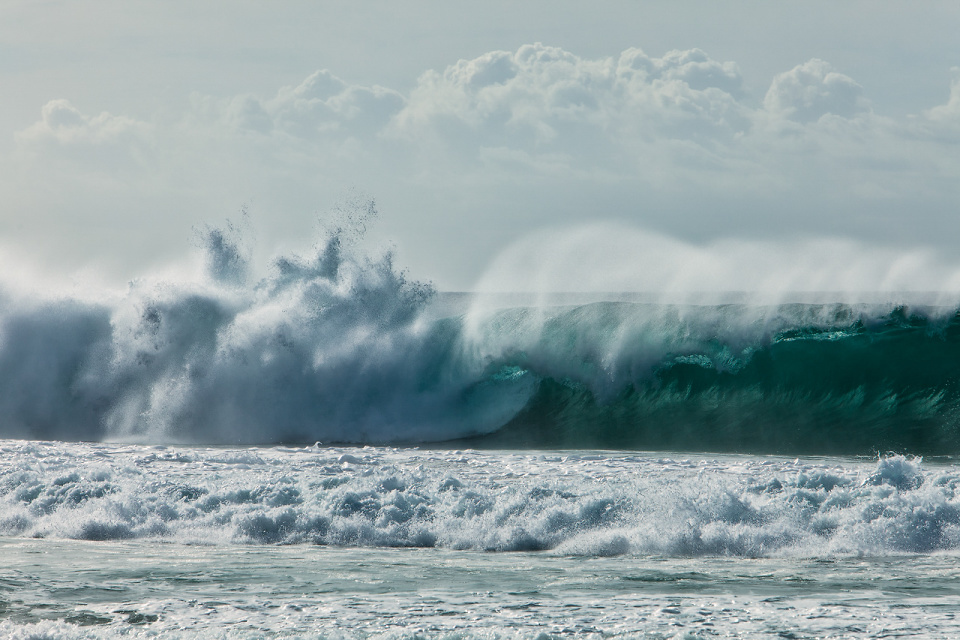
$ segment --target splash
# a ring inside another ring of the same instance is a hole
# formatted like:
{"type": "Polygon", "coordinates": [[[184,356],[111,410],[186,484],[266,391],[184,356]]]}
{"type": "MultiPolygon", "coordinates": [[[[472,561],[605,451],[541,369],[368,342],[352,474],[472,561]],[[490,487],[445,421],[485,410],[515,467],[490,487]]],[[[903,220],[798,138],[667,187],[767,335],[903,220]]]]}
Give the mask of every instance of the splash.
{"type": "Polygon", "coordinates": [[[267,276],[255,282],[241,223],[197,232],[206,267],[201,275],[136,280],[118,295],[64,293],[42,298],[24,288],[6,288],[0,309],[0,437],[162,443],[405,443],[467,441],[477,446],[641,448],[798,453],[960,453],[960,317],[948,294],[894,293],[910,284],[947,286],[954,273],[931,256],[896,257],[844,245],[857,263],[845,270],[813,251],[807,279],[785,276],[798,268],[789,262],[815,245],[798,244],[793,249],[747,245],[698,248],[648,235],[583,233],[552,246],[558,258],[548,260],[526,242],[514,247],[481,283],[488,292],[505,265],[515,265],[511,282],[553,286],[551,268],[597,278],[589,257],[599,251],[609,260],[623,260],[618,286],[639,266],[634,257],[609,250],[620,242],[637,244],[656,275],[640,274],[641,283],[689,266],[669,283],[645,292],[557,294],[544,288],[525,293],[438,294],[430,284],[408,278],[390,252],[370,257],[357,242],[377,211],[369,202],[354,217],[346,213],[325,228],[311,252],[276,257],[267,276]],[[790,300],[786,289],[762,288],[763,282],[824,286],[830,271],[851,294],[805,292],[803,301],[790,300]],[[721,289],[755,272],[756,297],[721,289]],[[529,248],[528,274],[511,257],[529,248]],[[705,284],[728,298],[719,301],[697,288],[705,284]],[[873,302],[851,301],[873,285],[873,302]],[[929,266],[925,281],[915,271],[929,266]]]}
{"type": "Polygon", "coordinates": [[[247,284],[249,252],[241,244],[240,225],[200,229],[198,243],[205,251],[206,273],[197,279],[134,281],[124,294],[108,301],[59,296],[53,299],[6,296],[0,318],[0,378],[0,434],[9,437],[128,441],[236,443],[299,441],[404,442],[447,439],[450,433],[475,434],[496,427],[519,406],[505,411],[486,399],[498,385],[452,356],[457,328],[449,322],[420,323],[422,312],[437,293],[430,284],[410,279],[396,267],[391,252],[372,259],[359,252],[356,241],[377,210],[371,201],[353,217],[345,215],[322,236],[310,256],[289,255],[276,258],[269,276],[254,284],[247,284]]]}

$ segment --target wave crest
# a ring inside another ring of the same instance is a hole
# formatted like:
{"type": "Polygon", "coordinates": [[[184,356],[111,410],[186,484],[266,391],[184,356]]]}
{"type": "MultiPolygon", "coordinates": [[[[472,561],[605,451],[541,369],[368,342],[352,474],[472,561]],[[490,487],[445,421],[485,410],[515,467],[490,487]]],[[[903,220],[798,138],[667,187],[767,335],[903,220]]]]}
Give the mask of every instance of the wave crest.
{"type": "Polygon", "coordinates": [[[370,259],[354,243],[360,225],[339,225],[328,231],[309,256],[280,256],[266,279],[248,284],[249,259],[236,226],[200,232],[209,271],[204,278],[133,282],[124,294],[113,298],[65,296],[52,300],[6,292],[0,310],[0,437],[199,443],[408,443],[464,440],[486,446],[638,448],[821,453],[874,453],[887,450],[944,454],[960,452],[960,317],[954,307],[830,303],[758,304],[670,304],[627,295],[592,302],[580,296],[439,295],[430,284],[413,280],[396,267],[391,253],[370,259]]]}

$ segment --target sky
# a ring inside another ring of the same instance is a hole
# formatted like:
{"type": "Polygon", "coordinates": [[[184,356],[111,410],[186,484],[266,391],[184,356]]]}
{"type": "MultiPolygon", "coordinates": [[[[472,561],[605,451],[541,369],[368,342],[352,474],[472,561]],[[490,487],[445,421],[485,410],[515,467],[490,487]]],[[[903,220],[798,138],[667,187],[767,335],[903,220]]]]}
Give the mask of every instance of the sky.
{"type": "Polygon", "coordinates": [[[392,249],[411,275],[448,290],[470,290],[521,248],[556,242],[564,232],[602,246],[604,234],[623,237],[661,238],[684,247],[802,246],[870,247],[874,256],[920,252],[954,263],[960,225],[960,4],[954,2],[602,2],[308,2],[85,0],[5,0],[0,6],[0,245],[6,262],[25,261],[59,276],[90,271],[118,283],[180,260],[196,248],[196,229],[243,217],[256,259],[268,270],[271,255],[308,251],[326,219],[367,200],[375,200],[380,216],[367,242],[392,249]]]}

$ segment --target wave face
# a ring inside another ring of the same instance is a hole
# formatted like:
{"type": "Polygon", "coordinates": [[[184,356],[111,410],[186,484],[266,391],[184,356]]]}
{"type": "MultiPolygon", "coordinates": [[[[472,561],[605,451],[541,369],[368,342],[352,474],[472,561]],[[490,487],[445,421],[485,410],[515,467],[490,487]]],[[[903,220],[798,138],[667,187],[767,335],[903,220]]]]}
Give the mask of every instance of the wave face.
{"type": "Polygon", "coordinates": [[[0,437],[14,438],[167,443],[410,443],[467,440],[474,446],[670,449],[799,453],[874,453],[878,451],[948,454],[960,453],[960,314],[952,307],[833,303],[757,304],[669,304],[625,296],[612,300],[440,294],[397,269],[390,254],[372,260],[358,252],[346,227],[330,231],[311,256],[280,257],[267,278],[249,284],[249,267],[237,235],[230,229],[206,229],[207,274],[200,278],[133,282],[125,293],[40,297],[7,289],[0,297],[0,437]]]}
{"type": "MultiPolygon", "coordinates": [[[[797,304],[757,307],[744,305],[672,306],[630,303],[597,303],[554,312],[537,323],[536,337],[519,348],[507,346],[492,360],[537,378],[536,390],[525,407],[492,439],[501,445],[535,443],[548,446],[712,450],[824,454],[833,453],[865,453],[891,450],[946,454],[960,451],[960,318],[953,309],[873,305],[797,304]]],[[[511,310],[497,315],[494,325],[524,325],[527,310],[511,310]]]]}

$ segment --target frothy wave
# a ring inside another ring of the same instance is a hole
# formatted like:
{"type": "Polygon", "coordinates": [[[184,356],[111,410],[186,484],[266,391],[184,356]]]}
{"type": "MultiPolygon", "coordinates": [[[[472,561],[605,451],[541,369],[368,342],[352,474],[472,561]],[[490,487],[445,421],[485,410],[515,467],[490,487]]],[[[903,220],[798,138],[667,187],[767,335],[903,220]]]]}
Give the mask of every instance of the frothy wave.
{"type": "Polygon", "coordinates": [[[585,452],[550,454],[368,448],[245,449],[155,448],[127,445],[24,443],[0,442],[0,535],[101,540],[146,539],[202,544],[307,544],[384,547],[435,547],[497,551],[547,550],[564,555],[602,556],[631,554],[679,557],[712,555],[808,557],[918,553],[960,549],[960,478],[955,467],[926,467],[918,460],[893,455],[871,463],[746,458],[686,458],[585,452]]]}
{"type": "Polygon", "coordinates": [[[208,263],[205,277],[134,281],[123,295],[62,295],[53,299],[8,286],[0,303],[0,437],[164,443],[410,443],[467,440],[476,445],[551,447],[649,448],[810,453],[874,453],[881,451],[945,454],[960,452],[960,319],[956,307],[932,304],[811,302],[793,303],[669,303],[658,297],[620,295],[604,298],[441,294],[397,268],[390,253],[372,259],[358,250],[350,225],[332,228],[308,257],[289,255],[276,259],[269,276],[251,284],[247,254],[234,227],[206,229],[202,235],[208,263]]]}
{"type": "Polygon", "coordinates": [[[501,398],[498,378],[484,379],[476,364],[459,359],[457,320],[421,321],[421,315],[435,293],[431,285],[412,280],[394,266],[391,253],[371,260],[349,243],[350,228],[336,228],[320,244],[312,257],[286,256],[276,259],[270,277],[248,286],[246,260],[234,234],[216,228],[204,231],[208,276],[192,280],[134,281],[124,295],[108,301],[69,297],[53,299],[7,294],[0,310],[0,435],[9,437],[168,442],[243,443],[325,441],[356,442],[410,442],[481,433],[501,426],[527,400],[509,388],[501,398]]]}

